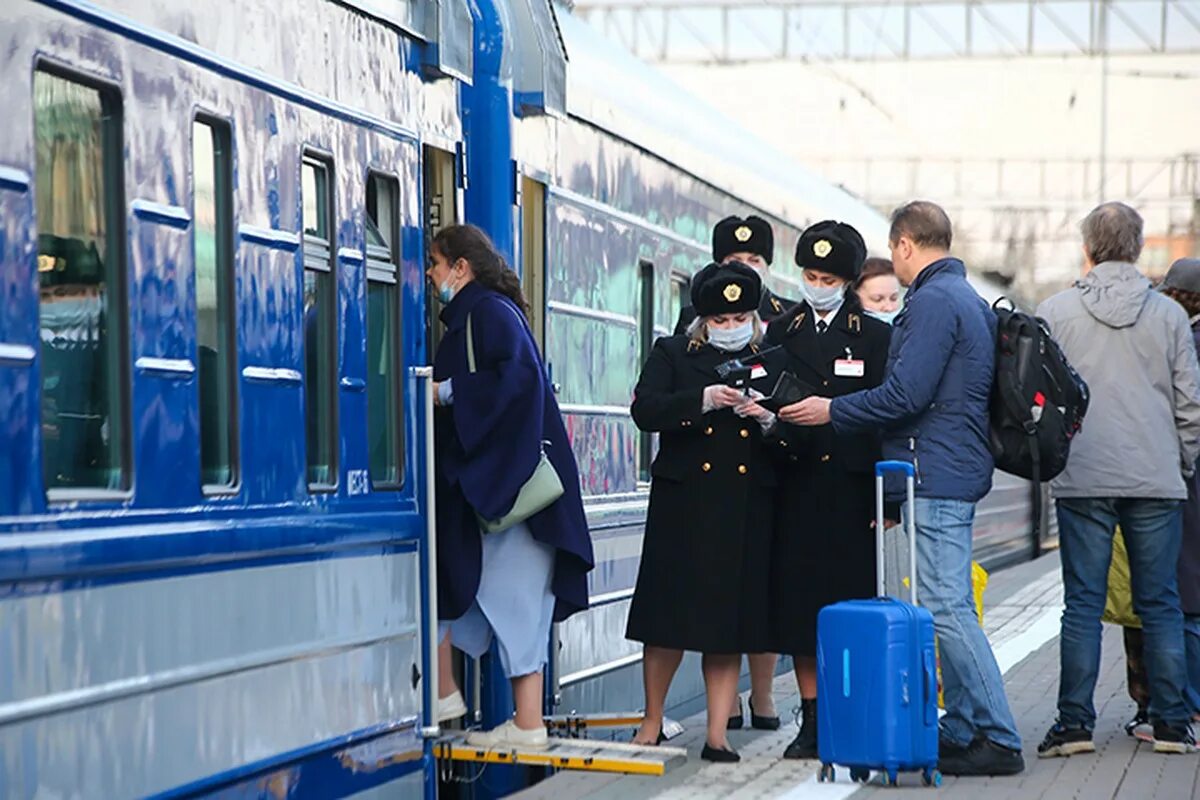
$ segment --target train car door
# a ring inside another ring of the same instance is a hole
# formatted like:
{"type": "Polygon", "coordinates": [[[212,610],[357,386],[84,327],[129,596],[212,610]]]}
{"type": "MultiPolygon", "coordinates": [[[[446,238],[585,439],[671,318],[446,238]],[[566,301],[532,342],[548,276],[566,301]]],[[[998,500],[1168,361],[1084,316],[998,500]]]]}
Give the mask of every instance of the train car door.
{"type": "MultiPolygon", "coordinates": [[[[434,236],[443,228],[462,221],[461,183],[458,179],[459,169],[459,160],[456,154],[426,144],[423,148],[423,176],[424,194],[423,198],[426,254],[434,236]]],[[[431,297],[427,303],[426,338],[428,345],[428,363],[432,363],[433,356],[442,337],[442,327],[438,319],[440,305],[431,297]]]]}
{"type": "Polygon", "coordinates": [[[546,302],[545,258],[546,254],[545,229],[545,185],[526,176],[520,176],[520,264],[522,285],[530,305],[530,326],[542,351],[546,353],[546,302]]]}

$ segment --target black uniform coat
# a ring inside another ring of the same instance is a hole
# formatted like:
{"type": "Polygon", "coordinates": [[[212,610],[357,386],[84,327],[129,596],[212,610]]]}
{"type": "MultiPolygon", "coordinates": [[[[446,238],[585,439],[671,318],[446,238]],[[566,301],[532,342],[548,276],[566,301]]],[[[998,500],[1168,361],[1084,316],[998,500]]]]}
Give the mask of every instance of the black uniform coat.
{"type": "MultiPolygon", "coordinates": [[[[631,413],[640,430],[661,433],[660,448],[651,468],[652,484],[640,569],[627,623],[627,638],[651,645],[710,653],[762,652],[766,649],[769,633],[767,576],[777,480],[776,461],[757,421],[739,417],[729,408],[701,414],[703,388],[719,382],[714,367],[730,358],[747,356],[761,349],[754,345],[736,353],[720,351],[707,344],[692,343],[685,335],[659,339],[647,360],[636,388],[631,413]]],[[[767,356],[766,374],[751,381],[754,388],[768,394],[783,369],[782,351],[767,356]]]]}
{"type": "MultiPolygon", "coordinates": [[[[771,566],[771,609],[772,651],[813,657],[816,652],[816,621],[818,611],[826,605],[848,599],[870,597],[875,594],[874,495],[874,465],[880,458],[880,441],[876,434],[836,435],[831,425],[804,429],[780,422],[772,437],[787,456],[781,475],[771,566]]],[[[788,355],[788,370],[827,398],[878,386],[883,381],[891,333],[890,325],[865,315],[851,292],[823,334],[817,334],[815,313],[803,302],[768,326],[768,344],[782,344],[788,355]],[[849,358],[863,361],[864,375],[860,378],[835,375],[835,361],[849,358]]]]}
{"type": "MultiPolygon", "coordinates": [[[[760,317],[764,322],[769,322],[786,313],[795,306],[793,302],[774,294],[764,287],[758,310],[760,317]]],[[[692,306],[688,305],[682,308],[674,330],[675,335],[684,335],[688,327],[696,318],[696,312],[692,306]]]]}

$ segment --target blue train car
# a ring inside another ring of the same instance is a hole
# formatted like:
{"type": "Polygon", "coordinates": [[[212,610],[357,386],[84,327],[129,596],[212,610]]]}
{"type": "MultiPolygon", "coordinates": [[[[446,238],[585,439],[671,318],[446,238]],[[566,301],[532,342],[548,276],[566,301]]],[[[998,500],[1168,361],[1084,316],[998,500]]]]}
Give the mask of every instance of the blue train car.
{"type": "MultiPolygon", "coordinates": [[[[543,0],[292,0],[217,0],[207,6],[151,0],[12,0],[0,25],[0,95],[8,116],[0,147],[0,796],[350,795],[433,796],[431,619],[434,615],[425,372],[438,333],[422,274],[428,233],[462,218],[485,227],[521,275],[578,460],[597,553],[591,609],[557,626],[547,711],[628,711],[640,705],[640,650],[622,636],[641,545],[654,441],[635,430],[627,409],[642,356],[675,321],[692,272],[707,260],[710,226],[723,215],[756,210],[777,225],[776,290],[795,294],[791,252],[803,226],[825,216],[854,222],[877,252],[885,245],[886,223],[877,212],[803,170],[543,0]]],[[[1000,482],[979,524],[980,542],[1006,557],[1029,548],[1029,486],[1000,482]]],[[[509,713],[506,682],[485,663],[466,669],[475,719],[492,725],[509,713]]],[[[701,702],[699,669],[683,668],[670,700],[678,711],[701,702]]],[[[516,785],[499,773],[484,794],[516,785]]]]}
{"type": "Polygon", "coordinates": [[[423,796],[432,773],[420,729],[428,662],[422,632],[427,632],[424,420],[414,368],[426,363],[423,239],[428,212],[423,171],[449,159],[462,142],[457,78],[470,69],[470,50],[455,52],[452,12],[466,3],[443,3],[440,22],[415,3],[393,3],[387,20],[326,0],[224,0],[214,4],[16,0],[6,6],[0,33],[5,133],[0,139],[0,694],[0,796],[125,797],[218,790],[286,793],[297,787],[342,794],[390,781],[393,796],[423,796]]]}

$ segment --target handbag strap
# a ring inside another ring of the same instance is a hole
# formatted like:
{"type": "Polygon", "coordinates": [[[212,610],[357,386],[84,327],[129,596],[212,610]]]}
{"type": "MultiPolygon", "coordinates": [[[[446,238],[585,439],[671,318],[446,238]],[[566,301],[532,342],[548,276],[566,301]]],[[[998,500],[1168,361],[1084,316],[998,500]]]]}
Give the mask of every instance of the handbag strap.
{"type": "Polygon", "coordinates": [[[471,318],[471,314],[469,312],[466,323],[466,343],[469,372],[476,373],[476,366],[473,341],[471,318]]]}

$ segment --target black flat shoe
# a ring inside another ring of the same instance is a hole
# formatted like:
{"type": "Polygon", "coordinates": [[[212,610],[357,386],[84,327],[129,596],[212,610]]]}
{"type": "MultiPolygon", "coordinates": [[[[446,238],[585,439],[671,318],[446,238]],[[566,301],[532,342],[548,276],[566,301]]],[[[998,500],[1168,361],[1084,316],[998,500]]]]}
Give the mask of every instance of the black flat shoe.
{"type": "Polygon", "coordinates": [[[767,730],[774,731],[780,728],[781,722],[779,716],[761,716],[755,713],[751,699],[748,702],[750,712],[752,728],[760,730],[767,730]]]}
{"type": "Polygon", "coordinates": [[[727,723],[727,730],[739,730],[743,727],[744,721],[740,696],[737,702],[738,710],[738,714],[729,716],[727,723]]]}
{"type": "Polygon", "coordinates": [[[740,755],[732,749],[714,748],[706,743],[701,752],[701,759],[707,761],[719,763],[734,763],[740,761],[740,755]]]}

